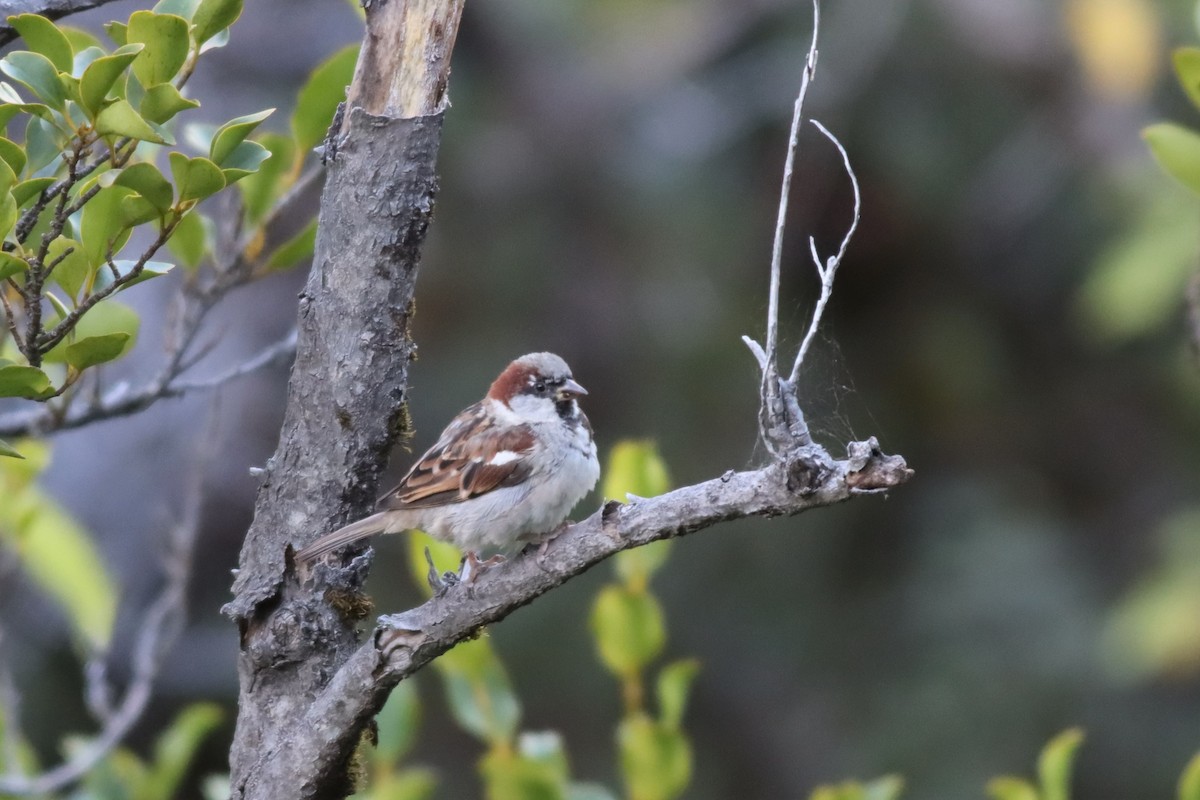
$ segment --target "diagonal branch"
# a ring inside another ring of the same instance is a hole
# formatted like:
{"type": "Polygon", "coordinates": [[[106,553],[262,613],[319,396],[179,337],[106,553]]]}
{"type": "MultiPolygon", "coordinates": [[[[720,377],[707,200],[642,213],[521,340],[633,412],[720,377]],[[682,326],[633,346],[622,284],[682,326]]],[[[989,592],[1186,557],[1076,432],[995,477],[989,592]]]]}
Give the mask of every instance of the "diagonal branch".
{"type": "MultiPolygon", "coordinates": [[[[295,747],[275,755],[268,778],[290,784],[301,797],[355,748],[362,727],[380,709],[392,688],[448,649],[617,552],[663,539],[687,535],[724,521],[743,518],[785,516],[841,502],[861,494],[883,492],[908,480],[912,474],[901,457],[881,454],[875,439],[850,444],[847,459],[809,458],[747,472],[735,472],[653,498],[632,500],[629,504],[610,502],[585,520],[571,526],[552,542],[541,564],[536,557],[520,556],[487,571],[473,588],[461,583],[409,612],[380,618],[380,627],[337,672],[326,687],[294,723],[298,730],[322,730],[321,736],[294,736],[295,747]]],[[[323,585],[331,568],[317,563],[311,579],[323,585]]]]}
{"type": "MultiPolygon", "coordinates": [[[[115,0],[3,0],[0,4],[0,21],[6,20],[9,16],[27,13],[39,14],[53,20],[57,20],[69,15],[104,5],[115,0]]],[[[15,28],[7,24],[0,24],[0,47],[20,37],[15,28]]]]}

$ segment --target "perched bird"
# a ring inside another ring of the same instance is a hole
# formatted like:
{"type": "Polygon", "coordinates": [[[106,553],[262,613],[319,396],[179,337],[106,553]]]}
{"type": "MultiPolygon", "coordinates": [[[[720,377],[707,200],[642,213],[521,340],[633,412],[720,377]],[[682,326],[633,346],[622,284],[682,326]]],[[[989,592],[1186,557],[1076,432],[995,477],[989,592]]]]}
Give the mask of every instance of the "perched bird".
{"type": "Polygon", "coordinates": [[[482,548],[509,548],[521,541],[535,542],[563,522],[572,508],[595,486],[601,472],[591,427],[575,400],[588,392],[574,380],[566,361],[551,353],[532,353],[514,360],[493,383],[484,399],[466,408],[450,422],[436,443],[415,464],[396,487],[379,500],[379,512],[319,538],[296,553],[297,562],[310,561],[343,546],[376,534],[418,529],[469,552],[469,557],[482,548]]]}

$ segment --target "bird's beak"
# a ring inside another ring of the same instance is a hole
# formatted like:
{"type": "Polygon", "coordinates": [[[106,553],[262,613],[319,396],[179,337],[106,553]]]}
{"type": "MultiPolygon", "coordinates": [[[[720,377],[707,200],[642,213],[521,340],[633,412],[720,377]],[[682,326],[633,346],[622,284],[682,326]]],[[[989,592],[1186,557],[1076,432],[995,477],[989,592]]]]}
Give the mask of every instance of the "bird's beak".
{"type": "Polygon", "coordinates": [[[568,379],[558,390],[558,395],[563,399],[570,399],[575,397],[588,395],[588,393],[583,387],[572,379],[568,379]]]}

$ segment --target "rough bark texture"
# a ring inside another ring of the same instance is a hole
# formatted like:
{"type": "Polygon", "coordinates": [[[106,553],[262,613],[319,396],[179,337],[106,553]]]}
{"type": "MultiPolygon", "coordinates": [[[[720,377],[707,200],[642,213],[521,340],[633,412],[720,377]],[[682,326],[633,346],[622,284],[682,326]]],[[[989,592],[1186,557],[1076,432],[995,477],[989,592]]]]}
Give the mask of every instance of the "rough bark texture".
{"type": "MultiPolygon", "coordinates": [[[[883,492],[908,480],[912,474],[901,457],[883,455],[873,439],[851,444],[846,460],[834,461],[819,447],[806,448],[787,463],[778,462],[757,471],[735,472],[653,498],[631,498],[627,505],[612,501],[580,523],[574,524],[553,540],[540,563],[535,554],[521,555],[485,572],[474,586],[458,583],[414,610],[380,618],[377,630],[340,669],[305,713],[305,726],[322,733],[309,740],[305,760],[320,765],[323,754],[338,747],[328,738],[332,731],[359,731],[380,709],[394,685],[464,639],[616,553],[657,540],[687,535],[723,521],[756,516],[784,516],[841,502],[856,495],[883,492]]],[[[325,585],[339,571],[320,563],[303,582],[315,586],[325,585]]],[[[366,563],[364,554],[350,563],[352,567],[366,563]]]]}
{"type": "Polygon", "coordinates": [[[233,600],[225,611],[237,620],[241,634],[239,718],[230,760],[235,798],[337,796],[344,769],[326,768],[312,785],[274,778],[276,769],[292,775],[297,743],[313,732],[295,727],[312,695],[358,644],[354,626],[365,605],[359,594],[367,563],[343,572],[337,582],[341,602],[284,587],[285,551],[364,513],[371,507],[386,456],[402,431],[407,370],[414,349],[407,333],[420,247],[431,213],[436,182],[434,166],[442,123],[441,115],[405,120],[374,117],[356,108],[352,113],[353,135],[340,144],[325,186],[314,267],[300,301],[298,354],[289,386],[289,400],[278,449],[265,470],[252,525],[243,547],[233,600]]]}

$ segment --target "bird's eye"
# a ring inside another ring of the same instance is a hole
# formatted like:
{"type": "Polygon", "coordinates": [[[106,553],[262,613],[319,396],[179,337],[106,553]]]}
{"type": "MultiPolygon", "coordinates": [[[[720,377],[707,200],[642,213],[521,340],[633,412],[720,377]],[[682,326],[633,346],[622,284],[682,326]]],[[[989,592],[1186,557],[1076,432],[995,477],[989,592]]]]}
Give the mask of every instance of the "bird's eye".
{"type": "Polygon", "coordinates": [[[546,389],[546,384],[542,381],[538,381],[534,387],[536,392],[540,394],[545,393],[546,389]]]}

